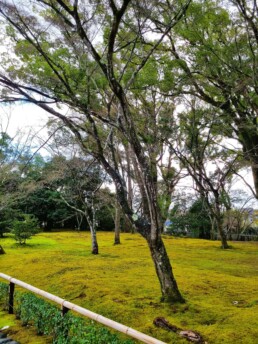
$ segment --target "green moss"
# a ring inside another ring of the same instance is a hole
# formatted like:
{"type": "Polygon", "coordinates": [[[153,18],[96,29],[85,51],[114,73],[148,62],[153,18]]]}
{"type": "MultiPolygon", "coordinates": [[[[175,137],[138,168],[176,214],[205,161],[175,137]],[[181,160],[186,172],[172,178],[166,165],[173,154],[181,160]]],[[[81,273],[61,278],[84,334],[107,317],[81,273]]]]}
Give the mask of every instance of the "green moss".
{"type": "Polygon", "coordinates": [[[0,329],[6,326],[9,328],[4,331],[8,334],[9,338],[10,337],[14,340],[16,340],[23,344],[42,344],[51,343],[51,342],[50,338],[46,337],[41,337],[37,336],[35,329],[31,327],[24,328],[18,320],[16,320],[14,315],[10,315],[6,314],[6,312],[0,310],[0,329]]]}
{"type": "Polygon", "coordinates": [[[36,236],[28,247],[17,247],[9,237],[0,242],[8,254],[0,256],[1,271],[110,318],[169,343],[188,343],[177,335],[154,327],[153,322],[155,317],[162,316],[180,328],[196,330],[201,333],[210,344],[231,343],[245,344],[254,343],[258,337],[257,320],[254,314],[258,312],[258,275],[257,271],[258,261],[257,249],[258,242],[233,243],[233,249],[221,251],[219,242],[193,239],[165,237],[165,242],[179,287],[187,301],[186,305],[169,305],[160,303],[160,288],[145,240],[136,234],[121,234],[122,245],[113,246],[113,233],[98,233],[100,253],[97,257],[90,254],[90,234],[86,232],[59,232],[57,233],[42,233],[36,236]]]}

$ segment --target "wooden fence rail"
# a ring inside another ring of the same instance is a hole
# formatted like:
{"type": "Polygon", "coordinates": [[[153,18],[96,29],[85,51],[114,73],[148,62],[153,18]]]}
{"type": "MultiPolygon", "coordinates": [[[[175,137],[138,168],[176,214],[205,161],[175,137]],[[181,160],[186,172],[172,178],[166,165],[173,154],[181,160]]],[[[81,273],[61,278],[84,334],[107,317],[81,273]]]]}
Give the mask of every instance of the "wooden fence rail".
{"type": "Polygon", "coordinates": [[[0,273],[0,277],[8,281],[9,281],[9,313],[12,314],[13,312],[14,294],[15,284],[34,293],[39,295],[60,305],[63,314],[70,310],[71,310],[102,324],[113,329],[123,333],[144,343],[151,344],[167,344],[163,342],[140,332],[124,325],[93,312],[61,298],[45,291],[37,288],[20,280],[11,277],[5,274],[0,273]]]}

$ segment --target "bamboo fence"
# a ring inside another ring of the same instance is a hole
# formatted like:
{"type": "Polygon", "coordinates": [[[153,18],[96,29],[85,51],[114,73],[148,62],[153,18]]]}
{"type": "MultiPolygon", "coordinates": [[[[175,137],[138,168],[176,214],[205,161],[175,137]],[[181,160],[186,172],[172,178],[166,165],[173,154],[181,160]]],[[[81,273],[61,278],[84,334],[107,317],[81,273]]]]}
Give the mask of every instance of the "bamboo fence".
{"type": "Polygon", "coordinates": [[[13,313],[13,303],[14,285],[17,285],[36,294],[41,296],[58,304],[61,305],[62,311],[64,315],[68,310],[71,310],[104,325],[127,335],[144,343],[151,344],[166,344],[166,343],[126,326],[122,324],[105,317],[99,314],[93,312],[61,298],[45,291],[35,287],[20,280],[14,278],[3,273],[0,273],[0,277],[10,282],[9,295],[9,313],[13,313]]]}

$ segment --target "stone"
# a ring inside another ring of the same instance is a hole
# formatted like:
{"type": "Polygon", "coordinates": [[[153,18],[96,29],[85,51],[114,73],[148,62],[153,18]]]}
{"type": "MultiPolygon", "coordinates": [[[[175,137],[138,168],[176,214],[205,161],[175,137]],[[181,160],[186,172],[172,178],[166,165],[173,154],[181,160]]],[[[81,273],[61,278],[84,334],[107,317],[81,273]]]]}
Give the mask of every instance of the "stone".
{"type": "Polygon", "coordinates": [[[3,338],[1,339],[0,340],[0,344],[7,344],[8,342],[8,344],[13,340],[9,338],[3,338]]]}
{"type": "Polygon", "coordinates": [[[7,338],[7,334],[6,334],[2,332],[0,332],[0,344],[19,344],[19,343],[11,339],[12,338],[7,338]]]}

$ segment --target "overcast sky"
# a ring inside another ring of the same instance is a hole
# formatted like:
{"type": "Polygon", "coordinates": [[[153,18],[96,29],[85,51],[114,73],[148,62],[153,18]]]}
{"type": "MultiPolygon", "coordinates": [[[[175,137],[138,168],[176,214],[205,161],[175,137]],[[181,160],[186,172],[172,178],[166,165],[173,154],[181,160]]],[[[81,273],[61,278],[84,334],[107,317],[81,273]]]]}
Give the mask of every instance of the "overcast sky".
{"type": "MultiPolygon", "coordinates": [[[[0,108],[0,122],[2,127],[0,131],[6,131],[12,137],[22,132],[25,142],[29,132],[33,133],[34,137],[33,152],[37,149],[43,140],[47,140],[48,137],[46,125],[50,115],[42,109],[32,104],[26,103],[9,106],[10,105],[2,105],[0,108]]],[[[192,189],[193,185],[191,179],[187,178],[181,181],[178,186],[178,189],[182,191],[192,189]]],[[[250,191],[238,178],[234,178],[233,186],[233,190],[241,189],[251,195],[250,191]]],[[[253,185],[251,172],[247,170],[243,170],[241,174],[246,178],[251,185],[253,185]]],[[[50,153],[41,148],[40,153],[45,156],[50,153]]],[[[254,206],[255,201],[250,202],[248,206],[254,206]]]]}
{"type": "MultiPolygon", "coordinates": [[[[6,129],[9,135],[12,136],[16,134],[18,130],[28,132],[32,127],[35,132],[45,127],[48,120],[49,114],[33,104],[24,103],[17,105],[19,104],[8,106],[10,105],[2,105],[0,109],[2,130],[6,129]]],[[[46,135],[46,129],[45,132],[46,135]]]]}

